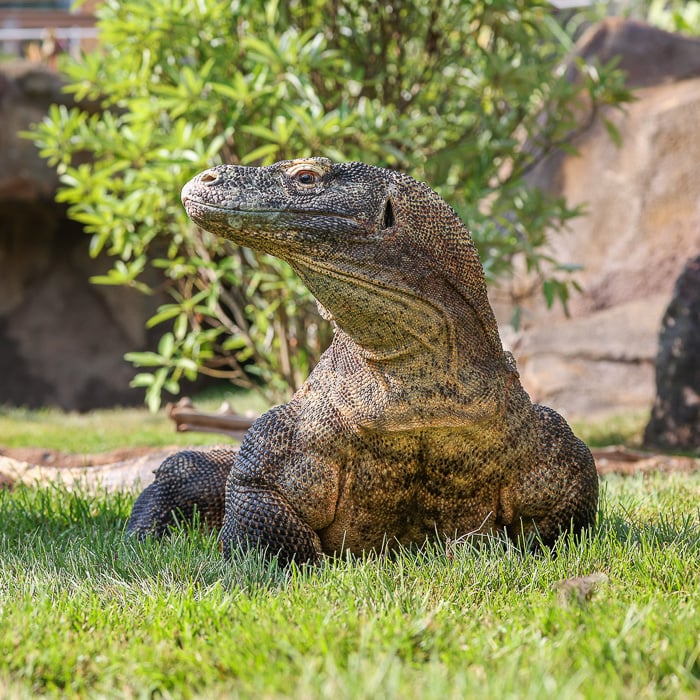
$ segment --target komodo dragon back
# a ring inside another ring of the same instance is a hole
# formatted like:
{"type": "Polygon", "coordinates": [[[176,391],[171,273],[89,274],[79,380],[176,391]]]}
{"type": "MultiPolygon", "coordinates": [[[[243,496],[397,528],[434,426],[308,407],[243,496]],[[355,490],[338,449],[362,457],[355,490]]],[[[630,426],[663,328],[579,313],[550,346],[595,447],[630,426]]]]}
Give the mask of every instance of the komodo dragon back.
{"type": "Polygon", "coordinates": [[[335,326],[333,341],[308,379],[288,403],[266,412],[250,429],[238,450],[181,453],[167,460],[135,504],[128,532],[159,535],[178,518],[199,510],[208,524],[219,529],[223,549],[258,547],[282,561],[314,561],[322,555],[422,542],[430,538],[494,533],[523,543],[551,545],[563,532],[578,532],[595,522],[599,483],[591,453],[555,411],[532,403],[522,388],[512,356],[503,351],[478,255],[469,232],[451,208],[433,190],[403,174],[359,163],[335,163],[323,158],[305,158],[264,167],[217,166],[194,177],[183,189],[181,200],[194,223],[219,236],[288,261],[316,297],[323,314],[335,326]]]}

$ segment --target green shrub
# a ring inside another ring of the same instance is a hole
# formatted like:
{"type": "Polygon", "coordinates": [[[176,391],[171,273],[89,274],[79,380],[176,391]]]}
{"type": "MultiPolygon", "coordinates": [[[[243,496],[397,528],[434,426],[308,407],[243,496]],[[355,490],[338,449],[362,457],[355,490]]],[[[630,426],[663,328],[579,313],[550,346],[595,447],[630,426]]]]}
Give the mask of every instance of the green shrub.
{"type": "Polygon", "coordinates": [[[261,389],[277,400],[301,384],[328,341],[330,330],[320,319],[310,295],[284,263],[213,239],[189,223],[179,202],[179,189],[193,174],[216,163],[267,164],[281,159],[317,155],[403,169],[437,189],[472,227],[490,281],[511,271],[514,255],[523,253],[528,269],[539,273],[548,303],[567,300],[570,271],[546,255],[547,236],[580,212],[525,185],[523,176],[534,163],[576,131],[582,93],[594,107],[627,99],[618,71],[583,66],[577,85],[566,79],[558,67],[569,42],[551,15],[548,3],[527,1],[395,0],[390,3],[367,3],[360,0],[291,0],[283,4],[268,0],[107,0],[99,8],[100,50],[63,63],[69,90],[82,106],[97,102],[99,109],[53,107],[47,119],[35,128],[34,139],[61,177],[59,198],[90,235],[93,255],[105,251],[115,259],[111,271],[94,282],[132,286],[147,292],[164,285],[171,298],[148,323],[164,329],[157,352],[133,352],[127,357],[146,370],[133,383],[146,388],[148,405],[158,407],[162,390],[178,393],[181,379],[206,374],[261,389]]]}

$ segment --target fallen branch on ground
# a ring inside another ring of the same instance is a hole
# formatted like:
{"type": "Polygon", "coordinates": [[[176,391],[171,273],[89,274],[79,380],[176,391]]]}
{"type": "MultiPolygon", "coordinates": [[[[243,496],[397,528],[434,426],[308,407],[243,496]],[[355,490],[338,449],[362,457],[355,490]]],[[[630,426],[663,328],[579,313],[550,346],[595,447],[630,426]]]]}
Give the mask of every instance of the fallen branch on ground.
{"type": "Polygon", "coordinates": [[[174,421],[178,432],[192,431],[222,433],[230,436],[240,441],[258,416],[243,416],[234,412],[227,403],[222,404],[218,412],[214,413],[205,412],[197,410],[189,398],[184,397],[175,404],[168,404],[167,409],[168,416],[174,421]]]}

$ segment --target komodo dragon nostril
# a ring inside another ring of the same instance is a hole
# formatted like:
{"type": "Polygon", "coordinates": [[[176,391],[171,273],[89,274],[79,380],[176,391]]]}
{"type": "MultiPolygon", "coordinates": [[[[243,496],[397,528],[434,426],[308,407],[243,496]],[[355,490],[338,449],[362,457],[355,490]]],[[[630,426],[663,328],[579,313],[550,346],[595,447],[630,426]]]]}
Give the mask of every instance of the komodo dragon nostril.
{"type": "Polygon", "coordinates": [[[219,179],[218,175],[215,171],[211,170],[204,172],[201,176],[201,183],[207,185],[212,185],[216,183],[219,179]]]}

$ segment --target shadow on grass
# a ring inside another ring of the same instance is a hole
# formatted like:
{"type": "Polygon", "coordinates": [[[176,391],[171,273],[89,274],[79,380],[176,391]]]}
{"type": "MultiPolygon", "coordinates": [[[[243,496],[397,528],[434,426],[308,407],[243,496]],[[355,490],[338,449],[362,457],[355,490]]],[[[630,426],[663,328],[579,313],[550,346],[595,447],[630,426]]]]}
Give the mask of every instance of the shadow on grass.
{"type": "Polygon", "coordinates": [[[420,545],[386,547],[383,551],[327,558],[315,566],[279,567],[275,557],[266,557],[262,552],[233,550],[230,561],[222,559],[216,532],[202,530],[197,521],[174,528],[165,538],[138,540],[125,535],[125,525],[133,503],[132,494],[71,491],[60,485],[38,488],[20,486],[11,492],[0,490],[0,559],[5,570],[45,572],[73,585],[101,581],[118,588],[144,592],[160,589],[207,591],[211,586],[238,593],[272,592],[286,586],[314,586],[346,579],[356,585],[391,590],[395,585],[410,586],[410,580],[445,579],[459,592],[468,580],[479,590],[506,578],[525,591],[537,578],[537,571],[551,563],[558,576],[604,566],[622,551],[635,558],[635,552],[674,551],[680,556],[695,556],[700,548],[700,518],[697,511],[679,513],[659,506],[642,517],[634,513],[635,505],[609,498],[604,491],[597,525],[579,537],[564,536],[551,551],[545,548],[534,554],[521,549],[502,536],[478,536],[455,541],[433,541],[420,545]]]}
{"type": "Polygon", "coordinates": [[[601,514],[597,529],[597,536],[603,539],[613,538],[617,541],[625,544],[659,548],[671,545],[680,545],[696,549],[700,549],[700,528],[696,514],[688,513],[678,516],[673,513],[661,513],[655,519],[648,521],[640,520],[627,511],[601,514]]]}

